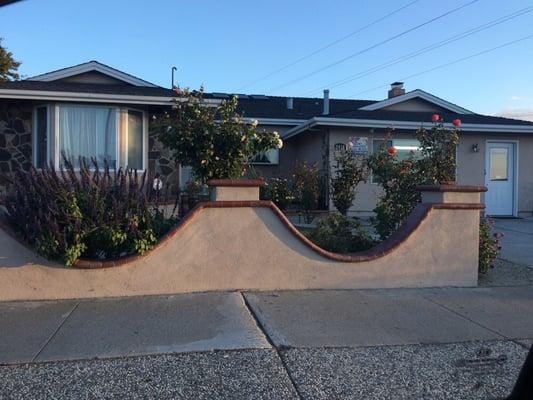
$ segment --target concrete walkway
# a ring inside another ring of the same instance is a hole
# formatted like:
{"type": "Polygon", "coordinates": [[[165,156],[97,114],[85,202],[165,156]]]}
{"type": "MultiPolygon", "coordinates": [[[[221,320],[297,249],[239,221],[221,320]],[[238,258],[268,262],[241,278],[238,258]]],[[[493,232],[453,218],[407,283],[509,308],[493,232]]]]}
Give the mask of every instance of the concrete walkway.
{"type": "Polygon", "coordinates": [[[427,398],[435,399],[464,398],[475,399],[500,398],[510,390],[533,338],[533,286],[462,289],[422,289],[205,293],[199,294],[71,301],[0,303],[0,372],[0,398],[109,398],[126,394],[131,398],[273,398],[317,399],[340,398],[390,399],[427,398]]]}
{"type": "Polygon", "coordinates": [[[503,233],[501,258],[512,262],[533,268],[533,217],[519,219],[495,219],[495,231],[503,233]]]}

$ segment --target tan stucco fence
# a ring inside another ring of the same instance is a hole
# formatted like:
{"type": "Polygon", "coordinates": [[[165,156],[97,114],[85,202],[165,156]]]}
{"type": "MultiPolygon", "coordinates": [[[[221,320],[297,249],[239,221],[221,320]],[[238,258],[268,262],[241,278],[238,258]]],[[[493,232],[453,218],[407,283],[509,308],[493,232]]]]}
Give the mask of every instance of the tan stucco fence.
{"type": "Polygon", "coordinates": [[[183,293],[189,292],[242,290],[324,289],[477,286],[479,226],[481,187],[455,185],[427,187],[423,190],[423,203],[418,206],[405,224],[387,240],[369,251],[347,255],[333,254],[318,248],[299,233],[272,203],[259,200],[258,182],[234,181],[211,182],[214,190],[212,201],[199,206],[155,248],[144,256],[131,257],[114,262],[80,261],[77,268],[69,268],[44,260],[22,244],[4,229],[0,229],[0,300],[61,299],[183,293]]]}

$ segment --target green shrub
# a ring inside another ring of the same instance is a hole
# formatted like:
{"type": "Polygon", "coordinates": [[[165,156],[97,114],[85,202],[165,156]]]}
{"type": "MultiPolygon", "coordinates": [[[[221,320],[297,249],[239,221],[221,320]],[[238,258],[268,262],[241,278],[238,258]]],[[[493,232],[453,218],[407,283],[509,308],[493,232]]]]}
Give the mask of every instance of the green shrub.
{"type": "Polygon", "coordinates": [[[346,216],[348,211],[356,197],[356,188],[359,183],[366,182],[368,175],[368,168],[362,157],[356,155],[350,150],[337,151],[334,157],[335,163],[335,169],[330,183],[331,189],[331,195],[333,203],[337,210],[342,214],[346,216]]]}
{"type": "Polygon", "coordinates": [[[12,181],[14,186],[14,195],[7,198],[7,216],[13,227],[27,243],[35,247],[38,252],[48,259],[59,259],[69,266],[73,265],[78,258],[83,257],[105,259],[131,254],[142,254],[150,249],[170,228],[176,221],[173,217],[165,218],[163,211],[148,202],[148,189],[146,173],[139,176],[136,171],[120,169],[112,173],[106,164],[102,171],[93,159],[91,171],[84,160],[80,159],[80,171],[75,171],[71,162],[64,158],[63,163],[66,167],[58,172],[48,166],[39,171],[32,167],[29,171],[17,171],[12,181]]]}
{"type": "Polygon", "coordinates": [[[494,221],[490,217],[486,216],[480,218],[479,237],[479,273],[486,273],[493,265],[501,249],[500,238],[504,235],[501,233],[497,233],[493,232],[494,221]]]}
{"type": "Polygon", "coordinates": [[[339,213],[333,213],[319,220],[315,228],[305,233],[309,239],[320,247],[331,252],[342,253],[350,253],[369,249],[376,243],[365,230],[361,226],[359,222],[351,218],[346,217],[339,213]]]}
{"type": "Polygon", "coordinates": [[[421,195],[417,187],[423,184],[433,184],[446,183],[455,180],[456,160],[455,153],[458,140],[458,128],[449,129],[444,126],[440,116],[431,129],[421,128],[415,133],[415,137],[420,143],[420,155],[416,157],[413,151],[406,159],[399,159],[396,155],[396,149],[386,147],[386,143],[390,141],[392,131],[389,132],[379,151],[368,158],[368,164],[376,181],[380,182],[383,192],[374,211],[375,215],[372,220],[376,230],[382,239],[386,238],[402,224],[415,207],[421,200],[421,195]]]}
{"type": "Polygon", "coordinates": [[[303,212],[305,223],[311,223],[313,219],[312,210],[316,210],[318,206],[321,184],[321,179],[318,167],[316,164],[309,164],[305,162],[297,162],[293,170],[293,176],[294,194],[295,198],[303,212]]]}
{"type": "Polygon", "coordinates": [[[293,198],[288,179],[278,178],[271,178],[265,182],[265,183],[261,188],[261,198],[265,200],[270,200],[276,204],[281,210],[285,210],[290,204],[293,198]]]}
{"type": "Polygon", "coordinates": [[[257,120],[247,124],[237,111],[238,102],[236,96],[216,106],[206,103],[203,99],[203,90],[192,92],[184,91],[177,94],[180,98],[175,101],[172,110],[154,119],[152,123],[152,130],[157,133],[159,139],[172,153],[173,158],[176,163],[190,166],[195,177],[203,183],[210,179],[237,179],[243,175],[251,159],[258,154],[276,148],[281,148],[283,144],[277,132],[272,133],[257,129],[257,120]]]}

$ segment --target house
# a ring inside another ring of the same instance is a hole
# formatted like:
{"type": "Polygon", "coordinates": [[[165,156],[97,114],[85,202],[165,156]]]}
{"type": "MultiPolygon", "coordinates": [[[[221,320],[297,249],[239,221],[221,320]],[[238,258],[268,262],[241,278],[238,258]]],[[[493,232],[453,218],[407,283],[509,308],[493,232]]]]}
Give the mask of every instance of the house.
{"type": "MultiPolygon", "coordinates": [[[[448,125],[455,117],[462,120],[460,140],[457,150],[458,182],[462,184],[486,185],[489,189],[484,198],[489,214],[507,216],[531,215],[533,211],[533,176],[530,172],[533,161],[533,122],[481,115],[421,90],[406,92],[401,82],[394,82],[385,100],[359,100],[329,99],[329,91],[324,91],[324,98],[304,98],[238,94],[240,110],[246,118],[258,120],[261,127],[279,132],[284,139],[284,147],[280,150],[273,150],[257,158],[254,167],[261,176],[289,176],[296,160],[317,163],[327,177],[331,172],[334,152],[352,141],[360,154],[370,154],[381,145],[389,128],[393,125],[395,132],[391,144],[398,148],[400,157],[419,147],[412,133],[421,126],[430,126],[432,114],[439,113],[448,125]]],[[[187,170],[175,164],[150,131],[150,115],[159,113],[170,107],[175,92],[95,61],[89,62],[36,76],[22,81],[0,83],[0,172],[5,173],[50,161],[59,168],[61,151],[70,156],[95,156],[101,164],[106,160],[113,165],[134,168],[162,176],[166,184],[173,187],[187,183],[187,170]]],[[[370,178],[367,183],[360,185],[351,213],[370,214],[375,205],[381,187],[370,178]]],[[[207,102],[217,104],[232,95],[223,93],[209,93],[204,97],[207,102]]]]}

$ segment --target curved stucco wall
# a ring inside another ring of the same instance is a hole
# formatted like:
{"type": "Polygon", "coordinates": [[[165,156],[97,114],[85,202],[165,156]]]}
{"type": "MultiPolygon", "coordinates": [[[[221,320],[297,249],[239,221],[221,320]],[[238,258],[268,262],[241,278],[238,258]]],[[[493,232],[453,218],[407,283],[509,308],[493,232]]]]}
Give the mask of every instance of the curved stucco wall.
{"type": "Polygon", "coordinates": [[[245,289],[256,290],[301,289],[329,289],[458,286],[476,286],[477,280],[479,210],[469,209],[431,208],[413,231],[385,255],[367,261],[355,262],[335,261],[314,250],[294,234],[276,212],[268,207],[208,207],[201,210],[181,229],[152,252],[119,267],[100,269],[70,269],[43,260],[0,229],[0,300],[35,299],[56,299],[179,293],[200,291],[245,289]]]}

